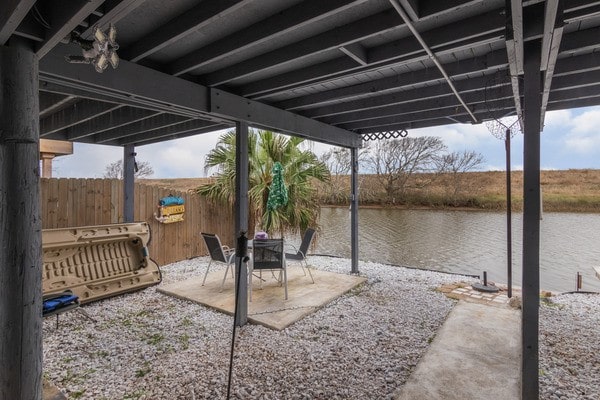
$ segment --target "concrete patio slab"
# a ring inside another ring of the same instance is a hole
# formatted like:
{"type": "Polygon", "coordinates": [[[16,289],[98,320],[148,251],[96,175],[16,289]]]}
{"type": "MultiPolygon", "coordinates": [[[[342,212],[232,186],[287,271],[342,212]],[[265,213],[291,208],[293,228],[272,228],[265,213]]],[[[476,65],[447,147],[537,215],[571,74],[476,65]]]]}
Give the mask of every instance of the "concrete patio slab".
{"type": "MultiPolygon", "coordinates": [[[[251,323],[261,324],[272,329],[281,330],[324,306],[333,300],[366,281],[365,277],[341,274],[318,270],[311,270],[313,274],[315,283],[313,284],[309,276],[303,274],[302,269],[294,266],[288,268],[288,300],[284,300],[284,288],[272,277],[270,272],[263,273],[264,282],[260,290],[258,277],[254,277],[253,286],[252,302],[249,302],[248,318],[251,323]]],[[[209,273],[205,285],[202,287],[202,275],[188,280],[159,287],[158,291],[164,294],[195,302],[220,311],[233,315],[234,309],[234,281],[229,275],[221,292],[221,285],[224,269],[209,273]]]]}
{"type": "Polygon", "coordinates": [[[520,320],[520,311],[507,307],[500,308],[481,304],[459,301],[450,314],[426,353],[407,382],[394,396],[395,400],[427,399],[432,400],[474,400],[495,398],[500,399],[520,399],[520,351],[521,347],[520,320]]]}

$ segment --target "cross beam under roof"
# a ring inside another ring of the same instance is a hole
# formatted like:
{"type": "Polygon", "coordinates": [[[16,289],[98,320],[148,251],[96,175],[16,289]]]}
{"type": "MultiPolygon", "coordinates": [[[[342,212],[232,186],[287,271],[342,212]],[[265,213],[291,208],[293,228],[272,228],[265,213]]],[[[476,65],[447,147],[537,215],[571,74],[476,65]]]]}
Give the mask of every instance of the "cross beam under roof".
{"type": "MultiPolygon", "coordinates": [[[[244,85],[239,89],[239,93],[245,96],[251,97],[256,100],[284,92],[289,89],[317,82],[323,82],[348,73],[374,71],[388,65],[395,65],[401,62],[406,63],[417,62],[428,58],[426,52],[412,36],[408,36],[389,43],[384,44],[365,50],[365,58],[368,62],[366,66],[360,65],[346,57],[341,57],[310,66],[298,71],[292,71],[244,85]]],[[[493,11],[466,18],[449,26],[436,27],[420,33],[427,44],[439,54],[448,53],[471,48],[486,43],[490,43],[501,39],[504,27],[504,18],[498,13],[493,11]],[[468,38],[463,40],[456,40],[463,37],[468,38]]]]}
{"type": "MultiPolygon", "coordinates": [[[[66,86],[100,93],[109,97],[114,96],[116,104],[121,98],[131,102],[139,102],[140,108],[149,107],[170,113],[198,118],[229,126],[235,121],[244,120],[255,126],[344,147],[360,147],[361,139],[359,135],[321,122],[219,90],[209,90],[204,86],[133,63],[122,60],[117,71],[109,70],[100,75],[87,65],[65,63],[64,57],[79,50],[76,46],[59,46],[40,61],[40,73],[41,79],[66,86]]],[[[44,133],[56,132],[69,126],[43,128],[44,133]]]]}
{"type": "Polygon", "coordinates": [[[15,31],[19,24],[20,24],[36,1],[34,0],[3,0],[2,8],[0,6],[0,45],[4,45],[9,38],[15,31]]]}
{"type": "Polygon", "coordinates": [[[223,115],[238,121],[249,121],[251,125],[260,128],[268,129],[325,143],[349,148],[360,147],[362,142],[361,137],[353,132],[321,123],[321,122],[251,100],[216,89],[211,89],[211,113],[219,115],[223,115]]]}
{"type": "MultiPolygon", "coordinates": [[[[170,71],[177,76],[214,62],[258,44],[281,37],[292,31],[341,11],[352,6],[365,2],[366,0],[312,0],[293,6],[262,21],[256,23],[188,54],[174,61],[170,67],[170,71]]],[[[202,3],[200,7],[205,7],[202,3]]]]}

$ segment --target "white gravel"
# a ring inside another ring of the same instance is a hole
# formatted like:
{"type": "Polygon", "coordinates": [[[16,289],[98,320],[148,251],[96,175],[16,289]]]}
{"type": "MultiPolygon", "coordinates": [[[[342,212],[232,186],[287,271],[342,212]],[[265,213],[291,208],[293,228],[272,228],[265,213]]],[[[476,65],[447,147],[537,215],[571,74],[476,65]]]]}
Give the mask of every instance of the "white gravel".
{"type": "Polygon", "coordinates": [[[565,294],[553,297],[540,308],[540,380],[541,398],[546,399],[600,400],[600,294],[578,294],[565,294]]]}
{"type": "MultiPolygon", "coordinates": [[[[368,276],[368,282],[279,333],[255,324],[238,329],[231,398],[240,399],[388,399],[405,382],[455,303],[435,290],[440,284],[470,279],[458,276],[403,268],[362,261],[359,267],[362,275],[368,276]]],[[[98,321],[94,324],[75,311],[61,315],[58,330],[52,317],[44,320],[44,375],[72,399],[222,399],[226,398],[232,318],[199,305],[160,294],[153,288],[93,303],[82,307],[98,321]]],[[[564,295],[556,298],[556,305],[544,306],[541,312],[541,362],[543,399],[600,399],[599,340],[598,336],[600,296],[564,295]]],[[[162,267],[164,285],[204,273],[208,258],[197,258],[162,267]]],[[[315,256],[310,259],[314,268],[343,273],[350,272],[350,260],[315,256]]]]}

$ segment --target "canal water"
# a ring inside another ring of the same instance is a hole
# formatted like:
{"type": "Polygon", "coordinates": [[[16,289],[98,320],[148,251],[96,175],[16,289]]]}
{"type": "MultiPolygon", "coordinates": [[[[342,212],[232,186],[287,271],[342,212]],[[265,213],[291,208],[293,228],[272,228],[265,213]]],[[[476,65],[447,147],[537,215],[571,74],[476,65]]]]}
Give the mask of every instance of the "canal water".
{"type": "MultiPolygon", "coordinates": [[[[359,259],[450,272],[481,275],[483,271],[488,271],[488,279],[500,283],[507,283],[506,268],[506,216],[504,212],[375,209],[360,208],[359,213],[359,259]]],[[[577,271],[583,275],[583,290],[600,291],[600,281],[594,275],[593,266],[600,266],[600,214],[560,213],[545,213],[541,222],[540,283],[541,289],[556,291],[575,291],[577,271]]],[[[321,208],[320,229],[314,253],[350,257],[350,215],[347,207],[321,208]]],[[[513,284],[520,287],[522,268],[522,213],[513,213],[513,284]]]]}

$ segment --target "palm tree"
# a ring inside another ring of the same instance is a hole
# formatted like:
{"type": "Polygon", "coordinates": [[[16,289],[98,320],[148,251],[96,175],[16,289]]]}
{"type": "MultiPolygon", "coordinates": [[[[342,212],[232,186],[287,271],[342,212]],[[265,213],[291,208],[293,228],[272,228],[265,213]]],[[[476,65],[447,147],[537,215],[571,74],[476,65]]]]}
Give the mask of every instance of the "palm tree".
{"type": "MultiPolygon", "coordinates": [[[[315,190],[311,184],[312,178],[326,183],[330,177],[328,167],[316,157],[314,153],[298,148],[304,139],[276,134],[270,131],[258,131],[250,130],[248,140],[249,164],[249,203],[250,211],[263,230],[271,234],[277,232],[282,235],[286,232],[295,233],[303,232],[309,227],[317,226],[319,207],[315,190]],[[288,203],[274,210],[268,210],[267,203],[272,177],[272,169],[275,162],[282,163],[284,181],[288,190],[288,203]]],[[[205,171],[216,168],[215,181],[197,188],[196,192],[215,200],[232,204],[235,193],[235,131],[230,131],[221,136],[215,148],[209,152],[205,161],[205,171]]]]}

